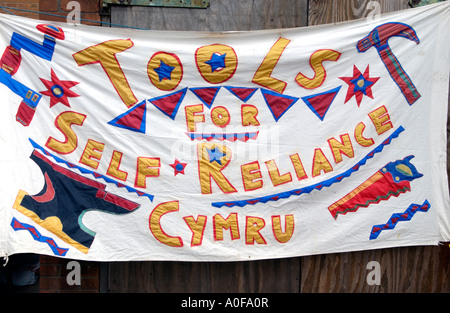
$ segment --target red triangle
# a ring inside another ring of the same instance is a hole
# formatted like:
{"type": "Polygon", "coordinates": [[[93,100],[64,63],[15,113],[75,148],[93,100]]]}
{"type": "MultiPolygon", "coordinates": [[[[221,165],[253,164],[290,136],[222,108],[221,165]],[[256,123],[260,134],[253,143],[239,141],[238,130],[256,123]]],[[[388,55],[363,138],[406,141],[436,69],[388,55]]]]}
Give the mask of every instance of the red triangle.
{"type": "Polygon", "coordinates": [[[130,127],[135,129],[139,129],[140,128],[144,113],[146,108],[145,103],[144,101],[142,104],[137,106],[134,110],[130,111],[129,114],[123,116],[123,117],[116,121],[116,125],[117,124],[130,127]]]}
{"type": "Polygon", "coordinates": [[[247,101],[253,95],[257,89],[258,88],[254,88],[236,87],[225,87],[230,91],[237,97],[241,100],[243,101],[247,101]]]}
{"type": "Polygon", "coordinates": [[[297,98],[280,94],[272,91],[261,89],[261,91],[266,103],[271,111],[274,118],[277,122],[281,116],[299,99],[297,98]]]}
{"type": "Polygon", "coordinates": [[[204,104],[208,106],[208,108],[211,108],[213,102],[218,91],[219,91],[220,87],[206,87],[204,88],[192,88],[190,89],[204,104]]]}
{"type": "Polygon", "coordinates": [[[309,99],[309,103],[313,106],[318,114],[322,117],[324,116],[334,98],[334,94],[326,94],[318,96],[309,99]]]}
{"type": "Polygon", "coordinates": [[[17,220],[15,219],[13,220],[14,224],[13,228],[16,229],[20,228],[21,229],[27,229],[17,220]]]}
{"type": "Polygon", "coordinates": [[[319,94],[308,96],[302,98],[308,106],[319,118],[322,122],[325,116],[325,115],[330,107],[341,87],[339,87],[319,94]]]}
{"type": "Polygon", "coordinates": [[[117,127],[125,128],[131,130],[145,133],[145,129],[146,107],[146,101],[144,100],[126,112],[120,115],[108,123],[117,127]]]}
{"type": "Polygon", "coordinates": [[[175,119],[178,109],[182,101],[183,100],[187,90],[187,88],[184,88],[183,90],[167,95],[151,99],[149,101],[162,112],[166,115],[170,117],[171,119],[175,119]]]}
{"type": "Polygon", "coordinates": [[[57,250],[59,254],[60,255],[64,255],[65,253],[66,251],[67,253],[67,249],[55,247],[57,250]]]}

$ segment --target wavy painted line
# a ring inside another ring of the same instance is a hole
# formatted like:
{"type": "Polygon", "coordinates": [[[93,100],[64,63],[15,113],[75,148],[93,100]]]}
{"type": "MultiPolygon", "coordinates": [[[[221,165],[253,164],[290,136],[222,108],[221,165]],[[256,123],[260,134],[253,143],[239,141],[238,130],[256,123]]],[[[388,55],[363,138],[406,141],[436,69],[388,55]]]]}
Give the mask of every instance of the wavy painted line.
{"type": "Polygon", "coordinates": [[[119,187],[127,189],[128,192],[134,192],[140,196],[144,196],[148,197],[152,202],[154,198],[154,195],[148,194],[118,182],[106,176],[87,169],[81,167],[64,160],[49,152],[34,141],[30,137],[29,140],[34,148],[42,151],[42,153],[53,158],[56,162],[64,164],[70,168],[75,168],[84,174],[91,174],[97,179],[101,178],[108,183],[112,183],[119,187]]]}
{"type": "Polygon", "coordinates": [[[401,125],[384,141],[369,153],[362,159],[352,167],[346,171],[329,179],[319,183],[298,189],[293,190],[271,195],[251,199],[225,202],[213,202],[211,205],[215,207],[232,207],[236,206],[243,207],[247,205],[253,205],[257,203],[266,203],[270,201],[276,201],[294,196],[298,196],[302,194],[309,193],[315,190],[320,190],[324,187],[329,187],[335,183],[339,182],[353,174],[354,172],[358,171],[361,166],[365,165],[368,160],[374,157],[375,154],[382,152],[385,146],[390,144],[392,140],[398,137],[405,129],[401,125]]]}
{"type": "Polygon", "coordinates": [[[256,140],[258,136],[259,132],[258,130],[257,132],[235,133],[194,133],[190,132],[185,134],[192,140],[190,141],[199,140],[204,140],[211,141],[211,140],[228,141],[232,142],[239,141],[246,142],[251,139],[256,140]]]}
{"type": "Polygon", "coordinates": [[[408,207],[404,213],[397,213],[393,214],[386,224],[374,225],[371,232],[370,236],[370,240],[374,240],[374,239],[378,238],[379,234],[384,230],[394,229],[399,221],[407,221],[411,220],[415,213],[419,212],[427,212],[432,205],[426,199],[422,205],[416,204],[412,204],[408,207]]]}
{"type": "Polygon", "coordinates": [[[23,230],[27,230],[36,241],[48,244],[49,246],[52,250],[55,255],[61,256],[65,256],[65,255],[69,249],[59,247],[56,243],[52,238],[41,235],[39,231],[34,226],[18,221],[14,216],[11,222],[11,227],[16,231],[23,230]]]}

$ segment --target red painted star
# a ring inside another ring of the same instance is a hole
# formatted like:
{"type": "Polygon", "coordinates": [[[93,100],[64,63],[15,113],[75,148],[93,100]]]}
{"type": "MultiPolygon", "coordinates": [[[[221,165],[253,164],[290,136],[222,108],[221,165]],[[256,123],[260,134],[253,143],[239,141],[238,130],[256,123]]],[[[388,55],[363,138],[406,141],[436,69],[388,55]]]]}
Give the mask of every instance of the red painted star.
{"type": "Polygon", "coordinates": [[[346,82],[349,86],[346,97],[345,102],[346,104],[354,95],[357,102],[358,107],[359,107],[363,97],[365,95],[373,99],[373,96],[371,88],[379,79],[379,77],[375,77],[369,78],[369,67],[368,65],[363,75],[358,69],[354,64],[353,73],[353,77],[338,77],[342,80],[346,82]]]}
{"type": "Polygon", "coordinates": [[[50,107],[52,107],[56,104],[60,102],[70,108],[69,100],[68,102],[68,97],[78,97],[79,95],[69,89],[78,84],[78,82],[62,80],[60,80],[51,68],[51,81],[41,78],[40,78],[43,83],[49,90],[39,92],[42,94],[50,97],[50,107]]]}
{"type": "Polygon", "coordinates": [[[184,170],[187,164],[188,163],[182,163],[175,159],[175,162],[172,164],[169,165],[174,168],[174,173],[175,177],[178,173],[180,173],[184,175],[184,170]]]}

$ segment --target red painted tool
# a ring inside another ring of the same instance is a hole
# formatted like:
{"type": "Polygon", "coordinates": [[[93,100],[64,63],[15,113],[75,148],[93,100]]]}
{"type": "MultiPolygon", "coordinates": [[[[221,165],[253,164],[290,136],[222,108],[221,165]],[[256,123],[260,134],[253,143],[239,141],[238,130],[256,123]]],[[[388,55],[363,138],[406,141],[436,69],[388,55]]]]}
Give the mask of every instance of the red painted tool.
{"type": "Polygon", "coordinates": [[[411,105],[421,97],[419,92],[406,72],[403,68],[391,49],[388,42],[389,39],[394,36],[406,38],[419,44],[420,41],[415,31],[411,26],[401,23],[385,23],[375,28],[365,37],[357,42],[357,48],[359,52],[364,52],[372,47],[376,48],[381,59],[395,82],[398,86],[405,97],[409,105],[411,105]]]}

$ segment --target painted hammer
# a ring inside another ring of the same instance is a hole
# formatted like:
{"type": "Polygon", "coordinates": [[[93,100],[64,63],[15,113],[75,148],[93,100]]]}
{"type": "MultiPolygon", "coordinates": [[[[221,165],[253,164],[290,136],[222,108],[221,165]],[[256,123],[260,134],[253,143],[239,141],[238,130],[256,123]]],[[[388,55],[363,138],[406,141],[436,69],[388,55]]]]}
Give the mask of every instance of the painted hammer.
{"type": "Polygon", "coordinates": [[[357,50],[360,52],[364,52],[373,47],[377,48],[378,53],[392,78],[398,86],[405,97],[409,105],[411,105],[421,97],[417,89],[408,75],[402,67],[400,63],[390,48],[388,41],[391,37],[397,36],[406,38],[419,44],[420,41],[415,31],[411,26],[401,23],[392,22],[383,24],[376,27],[365,37],[357,42],[357,50]]]}

